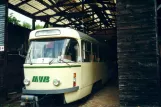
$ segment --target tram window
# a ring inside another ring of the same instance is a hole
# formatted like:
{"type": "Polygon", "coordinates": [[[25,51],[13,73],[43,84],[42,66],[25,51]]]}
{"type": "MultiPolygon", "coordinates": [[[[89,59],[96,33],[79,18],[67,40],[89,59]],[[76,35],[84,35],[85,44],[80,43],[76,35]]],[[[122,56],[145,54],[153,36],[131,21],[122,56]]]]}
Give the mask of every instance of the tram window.
{"type": "Polygon", "coordinates": [[[96,44],[92,44],[92,53],[94,60],[92,61],[97,62],[98,62],[100,58],[98,57],[100,57],[99,54],[99,46],[96,44]]]}
{"type": "Polygon", "coordinates": [[[91,50],[91,43],[86,41],[82,41],[82,57],[84,62],[90,62],[91,50]]]}
{"type": "Polygon", "coordinates": [[[53,56],[54,44],[53,46],[54,42],[50,42],[45,45],[44,46],[44,57],[51,57],[49,58],[53,57],[53,56]]]}
{"type": "Polygon", "coordinates": [[[100,62],[100,53],[99,52],[100,48],[97,44],[97,51],[96,58],[97,56],[97,61],[100,62]]]}
{"type": "Polygon", "coordinates": [[[101,46],[99,50],[100,58],[100,62],[104,62],[104,56],[105,54],[102,47],[101,46]]]}
{"type": "Polygon", "coordinates": [[[67,47],[66,50],[64,57],[64,58],[72,61],[77,62],[78,58],[79,53],[78,55],[79,51],[78,43],[75,39],[71,39],[69,42],[67,47]]]}
{"type": "Polygon", "coordinates": [[[97,49],[97,45],[96,44],[92,44],[92,54],[94,57],[93,61],[96,62],[96,61],[97,57],[96,59],[97,49]]]}

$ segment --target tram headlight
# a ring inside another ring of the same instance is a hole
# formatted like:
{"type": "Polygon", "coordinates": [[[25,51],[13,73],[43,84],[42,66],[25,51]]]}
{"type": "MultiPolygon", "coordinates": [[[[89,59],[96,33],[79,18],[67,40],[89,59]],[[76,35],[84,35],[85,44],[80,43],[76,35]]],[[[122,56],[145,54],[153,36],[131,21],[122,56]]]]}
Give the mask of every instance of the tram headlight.
{"type": "Polygon", "coordinates": [[[53,83],[55,86],[59,86],[60,85],[60,81],[56,79],[55,80],[54,78],[53,83]]]}
{"type": "Polygon", "coordinates": [[[23,81],[26,86],[28,86],[30,84],[30,80],[28,79],[24,79],[24,81],[23,81]]]}

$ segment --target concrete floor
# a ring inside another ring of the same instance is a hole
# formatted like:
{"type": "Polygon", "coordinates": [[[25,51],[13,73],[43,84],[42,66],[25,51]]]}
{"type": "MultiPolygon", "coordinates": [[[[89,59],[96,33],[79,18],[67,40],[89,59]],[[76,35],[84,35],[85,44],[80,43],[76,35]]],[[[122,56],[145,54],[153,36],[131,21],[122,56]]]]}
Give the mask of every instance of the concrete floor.
{"type": "Polygon", "coordinates": [[[115,80],[111,81],[108,83],[107,84],[104,88],[97,92],[91,95],[87,101],[83,103],[80,104],[79,107],[119,107],[119,96],[118,85],[116,80],[114,81],[115,80]]]}
{"type": "MultiPolygon", "coordinates": [[[[113,80],[108,83],[107,84],[105,87],[98,91],[92,94],[87,98],[77,101],[73,103],[68,104],[59,106],[54,105],[54,107],[119,107],[119,96],[118,96],[119,94],[117,80],[113,80]]],[[[19,107],[20,102],[21,101],[18,100],[14,101],[11,103],[5,105],[4,107],[19,107]]],[[[48,107],[50,106],[45,106],[48,107]]],[[[51,105],[50,107],[52,107],[51,105]]]]}

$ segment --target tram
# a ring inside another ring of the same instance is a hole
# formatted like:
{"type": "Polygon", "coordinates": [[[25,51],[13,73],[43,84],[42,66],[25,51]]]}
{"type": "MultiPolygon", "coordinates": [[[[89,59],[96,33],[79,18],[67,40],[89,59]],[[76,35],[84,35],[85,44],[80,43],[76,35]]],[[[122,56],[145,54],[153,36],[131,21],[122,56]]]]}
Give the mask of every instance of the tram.
{"type": "Polygon", "coordinates": [[[109,73],[107,69],[107,65],[106,60],[107,53],[105,50],[106,46],[88,35],[71,28],[61,28],[57,27],[55,28],[47,28],[31,31],[29,38],[29,47],[28,52],[24,66],[24,77],[25,77],[24,81],[25,87],[23,86],[21,99],[23,103],[27,100],[34,100],[38,101],[40,95],[63,95],[63,103],[70,103],[76,101],[85,97],[91,93],[93,88],[95,84],[105,84],[109,78],[109,73]]]}

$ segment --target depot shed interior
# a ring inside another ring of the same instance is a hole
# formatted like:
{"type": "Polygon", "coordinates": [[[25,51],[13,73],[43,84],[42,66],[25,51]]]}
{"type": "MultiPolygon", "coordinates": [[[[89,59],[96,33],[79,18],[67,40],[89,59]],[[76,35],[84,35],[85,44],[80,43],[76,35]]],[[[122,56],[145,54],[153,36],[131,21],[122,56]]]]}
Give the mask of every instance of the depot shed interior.
{"type": "Polygon", "coordinates": [[[116,1],[114,0],[37,0],[39,1],[33,0],[8,0],[8,8],[13,10],[32,19],[32,29],[27,29],[16,25],[12,23],[8,23],[8,39],[7,43],[8,61],[7,59],[8,67],[7,78],[11,78],[15,80],[12,84],[7,83],[9,88],[7,88],[13,91],[13,90],[18,89],[15,87],[19,87],[18,91],[21,91],[21,87],[23,86],[23,64],[25,59],[18,54],[20,50],[22,55],[23,54],[27,53],[28,45],[28,39],[30,31],[34,30],[35,28],[35,21],[38,20],[45,22],[44,27],[44,28],[53,27],[70,27],[77,30],[85,33],[95,38],[101,42],[107,43],[108,46],[109,44],[109,48],[104,51],[108,51],[109,55],[108,55],[110,67],[109,66],[110,71],[115,69],[115,73],[117,76],[116,69],[117,52],[116,43],[117,39],[116,38],[116,1]],[[12,69],[15,69],[16,72],[12,73],[12,69]],[[15,75],[19,75],[20,78],[16,78],[18,77],[15,75]]]}
{"type": "MultiPolygon", "coordinates": [[[[24,59],[23,57],[19,56],[18,51],[23,49],[22,53],[26,53],[28,48],[28,37],[30,31],[35,29],[35,21],[38,20],[45,21],[44,28],[51,27],[70,27],[77,30],[81,31],[95,38],[100,41],[108,44],[109,48],[104,50],[108,51],[109,69],[114,71],[114,74],[117,78],[117,68],[118,66],[119,75],[118,77],[119,81],[120,101],[120,105],[125,106],[141,106],[139,105],[148,106],[158,106],[160,101],[158,86],[160,89],[160,66],[159,68],[160,60],[160,48],[161,44],[160,40],[161,34],[160,30],[161,16],[161,4],[160,0],[119,0],[116,2],[116,0],[8,0],[8,8],[16,11],[32,19],[32,29],[26,29],[10,23],[8,23],[7,50],[8,60],[7,70],[8,77],[18,81],[21,79],[21,82],[16,86],[13,82],[9,89],[17,89],[15,87],[20,87],[19,91],[21,91],[22,83],[23,76],[22,75],[24,59]],[[18,74],[12,72],[12,69],[16,69],[18,74]],[[22,78],[16,78],[16,74],[17,75],[22,78]],[[147,98],[151,95],[151,99],[147,98]],[[117,13],[116,10],[116,5],[117,3],[117,13]],[[23,48],[21,49],[22,44],[23,44],[23,48]],[[117,23],[115,22],[117,17],[117,23]]],[[[8,85],[10,82],[8,80],[8,85]]]]}

